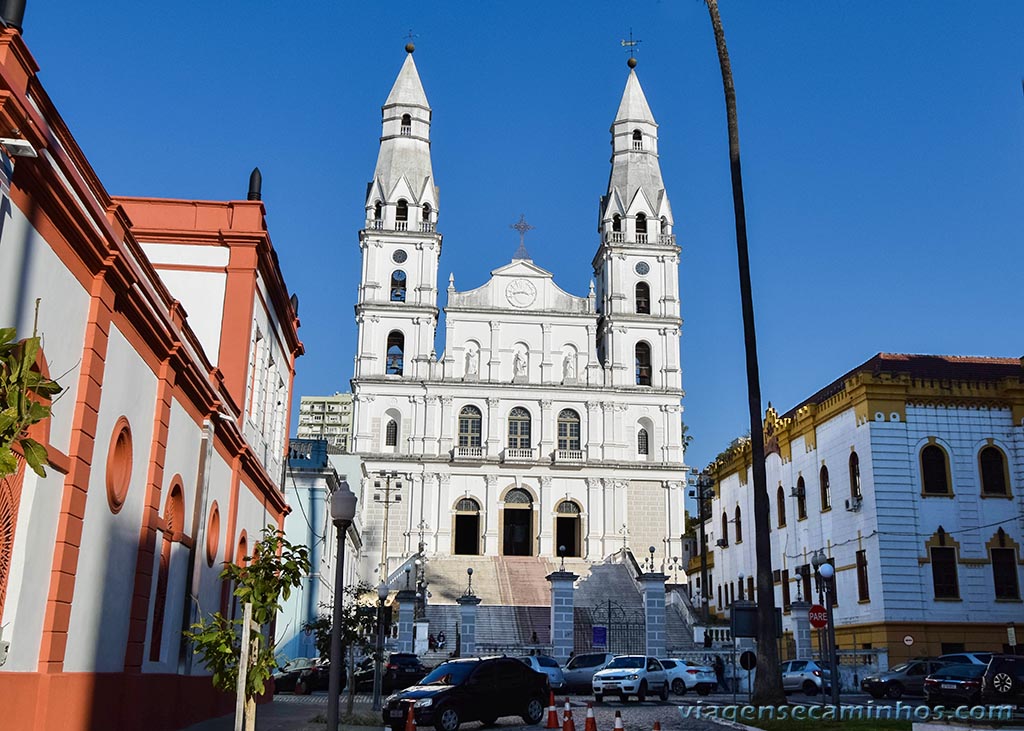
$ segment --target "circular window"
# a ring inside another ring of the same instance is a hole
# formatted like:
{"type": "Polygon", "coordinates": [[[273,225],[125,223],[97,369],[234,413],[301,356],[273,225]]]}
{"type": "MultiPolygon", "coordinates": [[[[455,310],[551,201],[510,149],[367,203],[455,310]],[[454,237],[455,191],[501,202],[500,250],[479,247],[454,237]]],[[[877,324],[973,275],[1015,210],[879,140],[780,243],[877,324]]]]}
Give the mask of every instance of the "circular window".
{"type": "Polygon", "coordinates": [[[649,273],[650,267],[648,263],[644,261],[636,262],[635,268],[635,272],[640,275],[645,275],[649,273]]]}
{"type": "Polygon", "coordinates": [[[206,557],[208,565],[212,567],[215,562],[219,548],[220,530],[220,522],[219,505],[215,499],[211,504],[207,530],[206,543],[206,557]]]}
{"type": "Polygon", "coordinates": [[[406,251],[399,249],[394,252],[392,256],[393,261],[399,264],[403,263],[407,260],[408,256],[406,251]]]}
{"type": "Polygon", "coordinates": [[[133,460],[132,449],[132,438],[129,424],[126,418],[122,415],[115,424],[108,451],[106,466],[106,479],[107,495],[110,508],[113,513],[118,513],[124,505],[131,478],[133,460]]]}

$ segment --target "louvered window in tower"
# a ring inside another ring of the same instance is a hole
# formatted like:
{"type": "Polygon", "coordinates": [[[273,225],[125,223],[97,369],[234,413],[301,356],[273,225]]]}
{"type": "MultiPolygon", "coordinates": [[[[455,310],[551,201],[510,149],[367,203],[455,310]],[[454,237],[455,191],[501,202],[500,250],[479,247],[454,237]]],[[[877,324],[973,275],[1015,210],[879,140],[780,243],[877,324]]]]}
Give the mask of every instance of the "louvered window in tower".
{"type": "Polygon", "coordinates": [[[652,386],[651,371],[651,350],[649,344],[640,341],[635,347],[635,375],[636,385],[645,386],[652,386]]]}
{"type": "Polygon", "coordinates": [[[408,203],[403,199],[398,201],[396,208],[396,230],[403,231],[408,230],[408,203]]]}
{"type": "Polygon", "coordinates": [[[644,282],[638,282],[635,288],[635,305],[636,313],[641,314],[650,314],[650,293],[649,286],[644,282]]]}
{"type": "Polygon", "coordinates": [[[406,302],[406,273],[401,270],[396,270],[391,274],[390,295],[390,301],[395,302],[406,302]]]}
{"type": "Polygon", "coordinates": [[[399,331],[392,331],[388,336],[386,348],[386,366],[385,373],[388,375],[403,375],[404,369],[404,335],[399,331]]]}

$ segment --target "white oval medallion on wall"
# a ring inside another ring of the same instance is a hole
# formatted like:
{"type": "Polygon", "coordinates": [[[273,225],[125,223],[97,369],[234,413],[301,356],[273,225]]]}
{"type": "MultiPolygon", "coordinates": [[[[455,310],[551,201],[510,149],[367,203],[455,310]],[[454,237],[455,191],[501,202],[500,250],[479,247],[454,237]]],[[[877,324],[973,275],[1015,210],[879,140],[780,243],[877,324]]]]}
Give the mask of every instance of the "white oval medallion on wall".
{"type": "Polygon", "coordinates": [[[505,293],[507,301],[513,306],[519,308],[523,308],[528,307],[534,303],[537,293],[536,288],[533,283],[525,279],[517,279],[512,281],[507,285],[505,293]]]}

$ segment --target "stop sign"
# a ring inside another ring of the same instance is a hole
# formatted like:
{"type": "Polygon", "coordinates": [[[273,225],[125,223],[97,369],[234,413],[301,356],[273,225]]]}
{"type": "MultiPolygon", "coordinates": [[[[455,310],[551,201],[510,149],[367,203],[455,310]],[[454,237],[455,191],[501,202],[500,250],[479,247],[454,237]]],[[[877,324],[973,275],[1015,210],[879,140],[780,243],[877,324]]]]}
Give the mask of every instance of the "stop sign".
{"type": "Polygon", "coordinates": [[[816,604],[811,607],[808,615],[810,623],[814,628],[820,629],[826,627],[827,623],[827,612],[825,607],[816,604]]]}

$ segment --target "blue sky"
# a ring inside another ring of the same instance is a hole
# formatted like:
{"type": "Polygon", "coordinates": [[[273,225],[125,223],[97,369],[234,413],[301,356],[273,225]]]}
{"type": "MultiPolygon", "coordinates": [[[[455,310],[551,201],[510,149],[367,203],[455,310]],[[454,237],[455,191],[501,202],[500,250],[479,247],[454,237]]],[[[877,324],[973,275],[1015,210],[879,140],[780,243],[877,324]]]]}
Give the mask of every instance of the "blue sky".
{"type": "MultiPolygon", "coordinates": [[[[440,288],[453,270],[459,290],[479,285],[516,250],[517,235],[508,228],[523,212],[536,228],[527,241],[534,258],[568,291],[585,295],[596,245],[597,202],[608,182],[611,124],[628,72],[620,42],[631,31],[640,40],[638,73],[659,126],[661,162],[681,245],[685,417],[694,439],[686,461],[700,468],[748,426],[724,109],[718,64],[706,10],[699,0],[648,2],[298,2],[87,3],[29,1],[24,35],[41,68],[43,82],[110,193],[208,199],[244,198],[250,168],[260,165],[271,232],[289,287],[300,296],[305,357],[298,361],[297,394],[329,393],[349,387],[356,333],[353,317],[364,195],[376,159],[381,106],[404,59],[405,33],[414,30],[417,62],[433,112],[433,165],[441,193],[439,230],[445,235],[440,288]]],[[[786,409],[878,351],[1020,356],[1024,248],[1020,231],[1024,183],[1024,3],[721,0],[737,87],[763,398],[786,409]]]]}

